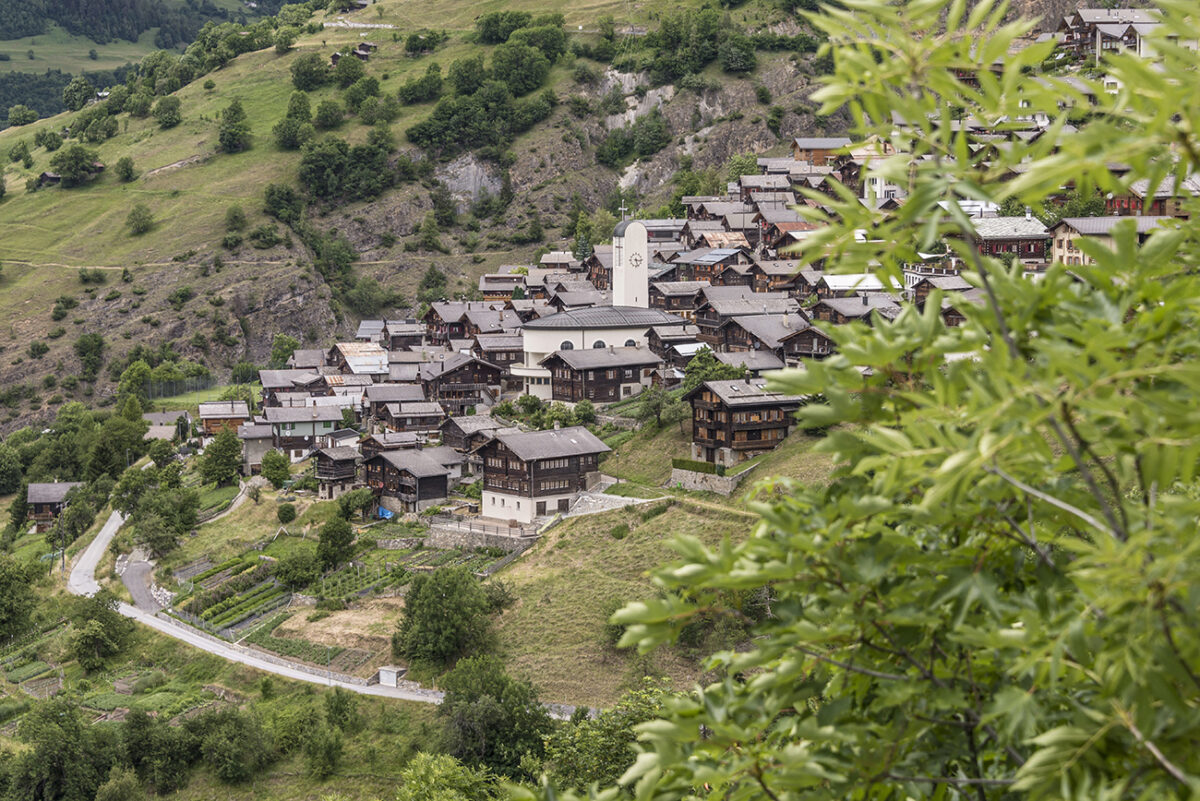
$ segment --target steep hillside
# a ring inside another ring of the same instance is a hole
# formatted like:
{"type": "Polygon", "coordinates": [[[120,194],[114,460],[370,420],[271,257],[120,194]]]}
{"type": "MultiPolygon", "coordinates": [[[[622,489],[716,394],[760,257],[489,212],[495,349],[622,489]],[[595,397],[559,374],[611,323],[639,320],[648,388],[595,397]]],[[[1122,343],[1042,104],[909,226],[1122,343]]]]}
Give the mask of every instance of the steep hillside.
{"type": "MultiPolygon", "coordinates": [[[[133,345],[170,342],[180,355],[224,376],[237,360],[264,362],[272,336],[280,330],[320,344],[352,331],[354,313],[339,295],[354,279],[331,287],[313,265],[318,254],[263,213],[263,189],[274,183],[297,186],[301,152],[277,147],[271,130],[284,117],[293,90],[291,66],[311,52],[323,59],[368,40],[378,45],[365,67],[387,97],[437,63],[444,77],[455,60],[495,50],[475,42],[475,16],[496,9],[562,12],[571,39],[591,48],[603,17],[615,18],[615,62],[629,70],[649,61],[638,38],[669,10],[652,4],[537,2],[467,4],[454,0],[422,4],[385,0],[355,13],[318,12],[290,52],[280,54],[272,47],[243,54],[173,93],[181,101],[182,124],[162,130],[154,118],[121,113],[114,137],[87,144],[109,168],[83,186],[30,188],[56,155],[33,145],[36,134],[69,126],[77,115],[67,114],[0,132],[0,155],[24,140],[32,158],[4,164],[5,197],[0,202],[0,310],[8,322],[0,382],[40,387],[22,400],[7,392],[9,423],[72,395],[41,381],[75,373],[73,343],[81,333],[94,331],[105,337],[105,359],[116,360],[133,345]],[[221,111],[236,99],[247,109],[251,146],[241,153],[222,153],[217,143],[221,111]],[[262,225],[273,225],[282,241],[269,247],[224,247],[227,209],[239,204],[248,218],[242,237],[262,225]],[[405,37],[435,21],[450,37],[432,53],[414,58],[405,51],[405,37]],[[148,206],[155,221],[148,233],[132,236],[125,219],[138,202],[148,206]],[[136,177],[123,183],[112,167],[124,156],[133,159],[136,177]],[[99,267],[108,280],[102,285],[81,283],[79,269],[99,267]],[[56,321],[51,313],[59,296],[78,303],[56,321]],[[50,348],[36,359],[29,346],[35,341],[50,348]]],[[[402,106],[388,127],[400,150],[390,158],[433,165],[370,200],[316,199],[305,215],[319,233],[347,239],[357,255],[354,276],[375,278],[392,294],[390,312],[413,303],[419,278],[431,264],[448,274],[447,294],[472,293],[479,275],[501,264],[530,261],[539,247],[570,245],[576,213],[625,202],[653,214],[670,195],[669,181],[680,167],[721,168],[733,154],[778,152],[795,133],[837,129],[837,121],[815,121],[806,100],[813,69],[804,55],[760,50],[754,74],[733,78],[715,61],[683,83],[655,86],[646,72],[620,72],[605,63],[567,54],[555,63],[545,83],[559,102],[549,115],[489,158],[465,153],[440,161],[406,141],[405,131],[430,115],[434,102],[402,106]],[[637,161],[625,155],[614,169],[596,163],[609,132],[657,110],[667,125],[662,149],[637,161]],[[457,201],[457,221],[441,226],[442,252],[418,249],[416,232],[433,206],[430,192],[443,183],[457,201]],[[510,199],[503,211],[487,216],[472,203],[502,195],[510,199]],[[525,237],[535,216],[544,234],[525,237]]],[[[722,25],[792,35],[801,29],[774,6],[756,1],[724,14],[722,25]]],[[[363,144],[372,129],[352,116],[328,135],[363,144]]],[[[314,112],[323,100],[343,100],[344,91],[328,84],[307,93],[314,112]]],[[[95,391],[106,393],[106,371],[95,391]]]]}

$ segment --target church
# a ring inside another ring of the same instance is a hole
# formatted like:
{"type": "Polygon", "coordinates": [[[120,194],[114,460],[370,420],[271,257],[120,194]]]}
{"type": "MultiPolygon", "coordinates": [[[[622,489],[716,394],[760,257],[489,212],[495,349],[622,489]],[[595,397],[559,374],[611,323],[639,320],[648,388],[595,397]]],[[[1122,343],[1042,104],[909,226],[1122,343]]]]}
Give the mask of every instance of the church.
{"type": "Polygon", "coordinates": [[[656,326],[686,325],[684,318],[649,307],[649,266],[648,229],[641,221],[621,221],[615,228],[613,239],[613,294],[611,306],[597,306],[571,310],[530,321],[522,325],[523,345],[523,363],[511,365],[511,374],[522,379],[524,392],[548,402],[552,399],[551,371],[540,364],[552,353],[568,350],[647,346],[650,329],[656,326]]]}

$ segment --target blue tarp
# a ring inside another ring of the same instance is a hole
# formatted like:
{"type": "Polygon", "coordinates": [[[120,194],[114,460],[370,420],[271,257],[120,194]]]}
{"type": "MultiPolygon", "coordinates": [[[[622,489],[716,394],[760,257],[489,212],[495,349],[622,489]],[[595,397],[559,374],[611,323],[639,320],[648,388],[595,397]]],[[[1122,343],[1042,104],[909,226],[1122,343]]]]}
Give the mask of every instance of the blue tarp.
{"type": "Polygon", "coordinates": [[[377,511],[377,518],[382,519],[388,520],[394,518],[394,513],[387,509],[380,506],[377,511]]]}

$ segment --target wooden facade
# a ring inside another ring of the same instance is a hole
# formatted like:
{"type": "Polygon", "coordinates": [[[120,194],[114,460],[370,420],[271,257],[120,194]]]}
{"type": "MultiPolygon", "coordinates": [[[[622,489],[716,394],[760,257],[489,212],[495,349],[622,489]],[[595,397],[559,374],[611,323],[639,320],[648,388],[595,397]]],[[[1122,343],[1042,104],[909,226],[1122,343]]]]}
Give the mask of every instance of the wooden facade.
{"type": "Polygon", "coordinates": [[[366,461],[365,468],[366,482],[379,499],[380,505],[394,512],[416,512],[437,504],[447,497],[449,485],[449,471],[417,450],[383,452],[366,461]]]}
{"type": "Polygon", "coordinates": [[[534,514],[539,515],[567,510],[570,501],[559,497],[584,491],[587,487],[587,475],[598,470],[598,453],[592,453],[554,458],[522,460],[499,439],[494,439],[481,449],[484,475],[483,490],[528,498],[534,505],[534,514]],[[546,498],[557,497],[552,508],[548,508],[546,498]]]}
{"type": "Polygon", "coordinates": [[[318,496],[323,500],[331,500],[354,488],[358,481],[358,463],[360,455],[356,449],[349,447],[320,448],[315,454],[316,475],[318,482],[318,496]]]}
{"type": "Polygon", "coordinates": [[[787,437],[793,422],[793,414],[800,406],[801,398],[766,391],[761,380],[707,382],[684,396],[692,405],[692,422],[693,458],[729,466],[775,448],[787,437]]]}

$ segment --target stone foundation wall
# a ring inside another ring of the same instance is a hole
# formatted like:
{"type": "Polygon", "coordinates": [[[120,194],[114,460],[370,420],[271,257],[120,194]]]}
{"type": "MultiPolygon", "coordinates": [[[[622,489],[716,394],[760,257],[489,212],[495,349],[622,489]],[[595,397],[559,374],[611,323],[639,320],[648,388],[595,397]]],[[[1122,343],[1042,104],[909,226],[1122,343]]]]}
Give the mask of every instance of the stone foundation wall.
{"type": "Polygon", "coordinates": [[[471,549],[481,547],[495,547],[510,553],[526,547],[531,538],[490,533],[479,531],[461,530],[445,527],[434,526],[425,540],[426,547],[438,549],[471,549]]]}
{"type": "Polygon", "coordinates": [[[720,476],[713,474],[673,468],[670,477],[670,485],[675,486],[680,486],[684,489],[698,491],[706,491],[728,496],[734,492],[744,476],[746,471],[735,475],[720,476]]]}

